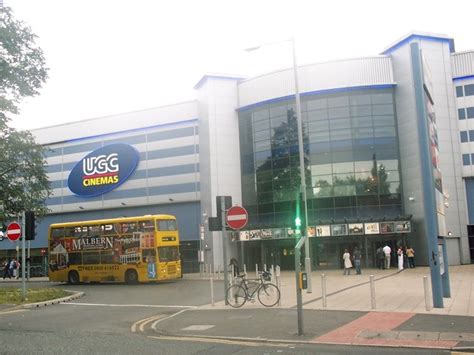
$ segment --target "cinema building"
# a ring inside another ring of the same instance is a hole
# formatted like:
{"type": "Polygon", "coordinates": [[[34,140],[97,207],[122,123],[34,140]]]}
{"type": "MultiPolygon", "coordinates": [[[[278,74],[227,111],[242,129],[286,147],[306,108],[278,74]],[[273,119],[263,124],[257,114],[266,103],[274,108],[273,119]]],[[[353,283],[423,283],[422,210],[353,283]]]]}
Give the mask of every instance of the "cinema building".
{"type": "MultiPolygon", "coordinates": [[[[33,256],[47,246],[47,229],[50,223],[111,217],[163,213],[176,215],[179,223],[184,271],[191,272],[199,269],[198,251],[202,248],[205,264],[223,265],[222,251],[225,242],[229,257],[236,257],[251,270],[257,265],[279,265],[284,269],[294,269],[294,248],[298,235],[294,230],[295,207],[300,187],[299,153],[293,74],[292,67],[251,78],[206,75],[195,86],[196,100],[169,106],[70,123],[34,130],[37,141],[47,147],[48,171],[54,194],[46,203],[52,212],[41,221],[36,240],[32,242],[33,256]],[[88,155],[109,145],[132,147],[138,154],[137,166],[122,182],[100,181],[111,186],[110,191],[96,195],[76,191],[73,182],[75,174],[82,174],[75,167],[88,155]],[[245,206],[249,215],[249,223],[243,230],[229,234],[223,239],[220,232],[209,232],[208,218],[216,215],[216,196],[232,196],[233,204],[245,206]]],[[[414,246],[417,264],[428,264],[427,232],[434,228],[438,236],[445,237],[449,265],[472,263],[474,255],[474,51],[455,53],[454,40],[444,35],[411,33],[388,47],[378,56],[303,65],[298,68],[301,105],[310,245],[313,269],[340,268],[343,249],[361,248],[365,266],[375,266],[375,250],[386,243],[394,249],[400,244],[414,246]]],[[[3,255],[15,248],[14,243],[0,242],[3,255]]]]}

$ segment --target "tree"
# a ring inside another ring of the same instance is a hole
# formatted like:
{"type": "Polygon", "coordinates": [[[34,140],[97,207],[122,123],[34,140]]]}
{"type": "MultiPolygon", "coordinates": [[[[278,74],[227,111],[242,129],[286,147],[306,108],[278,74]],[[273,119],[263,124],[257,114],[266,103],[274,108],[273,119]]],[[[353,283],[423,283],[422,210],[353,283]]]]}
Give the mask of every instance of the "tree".
{"type": "Polygon", "coordinates": [[[32,33],[31,29],[22,22],[14,19],[10,8],[0,6],[0,202],[3,206],[3,215],[14,216],[19,214],[24,210],[34,210],[41,216],[47,212],[44,202],[50,196],[51,191],[45,168],[44,148],[36,143],[31,133],[27,131],[18,131],[8,125],[11,114],[19,114],[18,106],[22,98],[36,96],[47,77],[47,70],[43,52],[35,43],[36,36],[32,33]]]}

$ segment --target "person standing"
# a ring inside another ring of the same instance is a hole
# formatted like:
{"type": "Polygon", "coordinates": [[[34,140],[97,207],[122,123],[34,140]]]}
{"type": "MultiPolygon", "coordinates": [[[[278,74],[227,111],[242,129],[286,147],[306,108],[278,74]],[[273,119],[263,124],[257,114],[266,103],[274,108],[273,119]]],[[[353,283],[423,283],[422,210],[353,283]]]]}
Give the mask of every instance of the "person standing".
{"type": "Polygon", "coordinates": [[[349,252],[346,248],[344,251],[343,257],[344,265],[344,275],[350,275],[350,269],[352,268],[351,257],[349,252]]]}
{"type": "Polygon", "coordinates": [[[385,257],[385,267],[386,269],[390,269],[391,259],[391,252],[392,252],[391,248],[387,245],[386,244],[383,248],[383,250],[385,257]]]}
{"type": "Polygon", "coordinates": [[[378,268],[380,269],[384,269],[384,262],[385,258],[384,253],[382,247],[380,247],[376,250],[377,264],[378,268]]]}
{"type": "Polygon", "coordinates": [[[398,263],[398,268],[399,270],[403,270],[404,266],[404,255],[402,246],[399,246],[398,251],[397,249],[398,263]]]}
{"type": "Polygon", "coordinates": [[[415,268],[414,257],[415,253],[413,248],[410,246],[408,246],[406,252],[408,259],[408,264],[409,268],[415,268]]]}
{"type": "Polygon", "coordinates": [[[356,272],[356,274],[360,275],[361,273],[361,253],[357,247],[354,250],[353,256],[356,272]]]}

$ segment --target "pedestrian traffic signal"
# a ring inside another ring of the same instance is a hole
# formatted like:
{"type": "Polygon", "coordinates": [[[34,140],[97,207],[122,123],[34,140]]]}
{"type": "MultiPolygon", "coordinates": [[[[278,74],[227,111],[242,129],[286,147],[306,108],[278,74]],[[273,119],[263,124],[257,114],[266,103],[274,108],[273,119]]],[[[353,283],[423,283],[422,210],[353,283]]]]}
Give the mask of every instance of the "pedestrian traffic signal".
{"type": "Polygon", "coordinates": [[[35,230],[35,215],[33,211],[26,211],[25,214],[25,240],[34,240],[36,235],[35,230]]]}
{"type": "Polygon", "coordinates": [[[301,219],[298,215],[295,219],[295,225],[296,229],[301,229],[301,219]]]}
{"type": "Polygon", "coordinates": [[[294,225],[294,229],[301,231],[303,231],[306,227],[305,213],[304,202],[304,197],[303,193],[299,193],[297,196],[296,203],[294,225]]]}

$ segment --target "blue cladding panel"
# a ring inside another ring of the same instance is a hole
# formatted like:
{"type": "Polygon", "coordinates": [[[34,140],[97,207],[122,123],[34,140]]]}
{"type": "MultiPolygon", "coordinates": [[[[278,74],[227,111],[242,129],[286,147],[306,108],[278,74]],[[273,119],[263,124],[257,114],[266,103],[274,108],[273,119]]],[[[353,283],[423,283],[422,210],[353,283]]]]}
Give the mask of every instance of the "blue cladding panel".
{"type": "Polygon", "coordinates": [[[159,141],[168,139],[172,139],[184,137],[193,136],[194,134],[194,130],[193,126],[188,128],[184,128],[173,130],[161,132],[157,132],[148,134],[148,141],[150,142],[155,141],[159,141]]]}
{"type": "Polygon", "coordinates": [[[467,178],[466,180],[465,178],[466,189],[468,208],[468,213],[469,223],[470,225],[474,224],[474,178],[467,178]]]}

